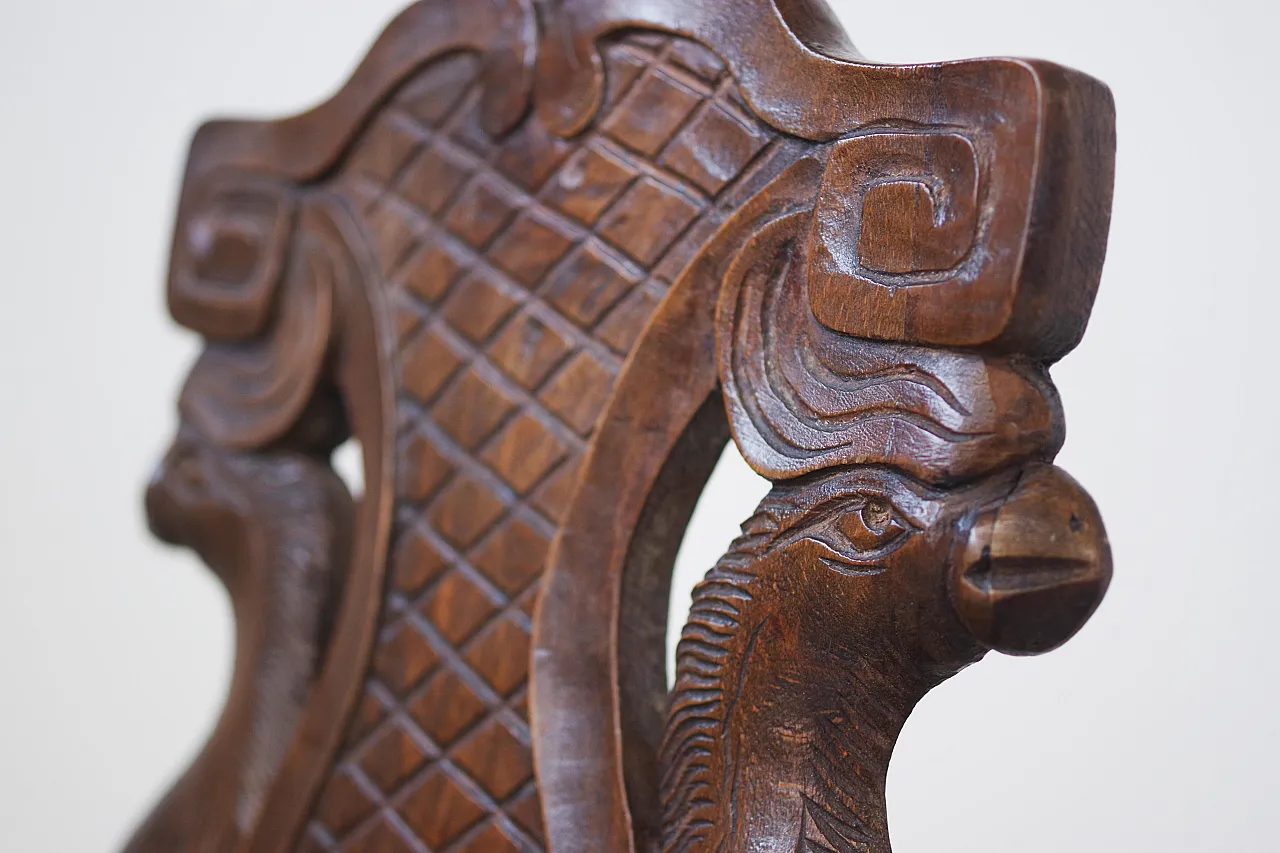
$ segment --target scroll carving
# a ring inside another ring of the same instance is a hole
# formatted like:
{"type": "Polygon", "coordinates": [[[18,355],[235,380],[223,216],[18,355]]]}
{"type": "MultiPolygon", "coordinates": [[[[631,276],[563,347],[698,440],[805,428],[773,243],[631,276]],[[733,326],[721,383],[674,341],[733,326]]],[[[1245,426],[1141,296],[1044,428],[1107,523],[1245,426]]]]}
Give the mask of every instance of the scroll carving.
{"type": "Polygon", "coordinates": [[[338,477],[315,457],[295,452],[239,453],[219,449],[187,429],[167,455],[146,497],[153,532],[164,541],[193,548],[225,584],[235,606],[237,658],[228,706],[200,758],[132,841],[129,849],[225,850],[250,833],[260,818],[268,790],[286,756],[290,742],[321,666],[332,625],[333,605],[344,581],[354,524],[352,498],[338,477]],[[193,828],[191,816],[201,816],[193,828]]]}
{"type": "Polygon", "coordinates": [[[849,276],[891,288],[923,284],[956,266],[972,254],[982,224],[978,205],[979,167],[973,145],[961,134],[946,132],[927,134],[904,132],[893,133],[879,132],[849,139],[833,159],[824,197],[818,200],[816,222],[819,267],[829,267],[829,274],[849,276]],[[909,240],[895,239],[899,220],[905,220],[913,238],[909,240]]]}
{"type": "Polygon", "coordinates": [[[806,283],[806,260],[803,255],[810,215],[796,214],[770,225],[753,238],[730,271],[720,295],[718,346],[723,384],[737,440],[759,472],[775,478],[793,476],[840,464],[888,463],[925,479],[956,481],[1015,461],[1053,453],[1061,441],[1061,412],[1045,372],[1028,362],[854,338],[826,327],[818,320],[806,283]]]}
{"type": "MultiPolygon", "coordinates": [[[[745,242],[722,282],[715,328],[719,369],[730,425],[747,462],[777,484],[732,548],[698,587],[678,651],[677,678],[662,751],[663,853],[767,849],[814,853],[890,850],[883,791],[893,746],[910,711],[927,691],[993,649],[1016,655],[1048,652],[1074,635],[1098,607],[1111,578],[1110,550],[1097,508],[1074,480],[1050,463],[1063,441],[1062,412],[1045,364],[1082,316],[1027,316],[1014,307],[1033,288],[1041,306],[1079,303],[1075,280],[1025,281],[1023,259],[1030,241],[1075,240],[1069,233],[1010,238],[991,204],[1004,164],[974,157],[974,146],[952,128],[926,132],[856,134],[833,145],[812,211],[789,212],[762,226],[745,242]],[[951,349],[954,330],[979,331],[977,350],[951,349]]],[[[1101,246],[1077,273],[1097,281],[1101,246]]],[[[1110,181],[1105,160],[1095,180],[1110,181]]]]}
{"type": "MultiPolygon", "coordinates": [[[[835,142],[814,211],[807,278],[813,314],[824,327],[855,337],[950,347],[975,347],[1052,363],[1079,341],[1097,288],[1098,269],[1088,261],[1105,248],[1105,230],[1094,230],[1095,217],[1105,222],[1110,209],[1098,203],[1095,181],[1078,175],[1054,188],[1061,197],[1048,201],[1042,184],[1051,179],[1025,151],[1001,142],[998,130],[976,117],[958,116],[959,123],[933,126],[872,127],[835,142]],[[1060,253],[1064,245],[1080,252],[1068,267],[1045,268],[1041,258],[1060,253]]],[[[1109,96],[1081,75],[1065,78],[1060,100],[1090,99],[1109,111],[1109,96]]],[[[1110,154],[1078,145],[1073,154],[1099,171],[1097,180],[1110,181],[1110,154]]],[[[1092,119],[1079,115],[1065,128],[1027,116],[1024,124],[1055,134],[1078,134],[1092,119]]],[[[1054,138],[1040,155],[1048,160],[1056,146],[1075,142],[1054,138]]],[[[1105,128],[1084,135],[1111,138],[1105,128]]],[[[1090,168],[1077,163],[1067,169],[1090,168]]]]}
{"type": "Polygon", "coordinates": [[[1114,141],[1110,96],[1099,82],[1047,63],[999,59],[892,68],[862,59],[819,1],[422,0],[394,21],[344,89],[312,112],[275,122],[212,122],[196,134],[180,207],[168,296],[174,317],[207,341],[181,395],[182,429],[147,497],[156,534],[195,549],[228,585],[236,605],[239,649],[232,697],[207,750],[134,839],[129,853],[409,850],[637,853],[761,849],[830,853],[889,850],[882,789],[894,738],[920,696],[989,650],[1039,654],[1070,638],[1098,605],[1111,573],[1105,533],[1088,495],[1051,462],[1063,440],[1063,415],[1047,369],[1083,335],[1104,253],[1114,141]],[[775,489],[697,592],[669,704],[658,651],[676,535],[728,434],[775,489]],[[354,500],[333,474],[328,457],[348,437],[361,444],[366,490],[354,500]]]}
{"type": "Polygon", "coordinates": [[[193,548],[228,588],[236,616],[236,661],[230,695],[220,721],[200,757],[130,842],[128,850],[229,851],[250,837],[260,821],[275,779],[284,765],[324,665],[355,542],[356,507],[345,485],[329,466],[329,453],[351,433],[333,360],[338,345],[336,307],[340,292],[352,293],[355,261],[333,230],[325,207],[281,185],[227,176],[192,188],[175,247],[169,297],[174,316],[206,337],[208,343],[192,369],[181,398],[182,429],[147,490],[147,510],[154,534],[168,543],[193,548]]]}
{"type": "Polygon", "coordinates": [[[226,193],[216,199],[213,212],[193,218],[178,245],[170,291],[173,315],[211,340],[192,370],[179,402],[183,417],[218,444],[237,448],[263,447],[280,440],[298,421],[317,391],[333,332],[336,277],[346,274],[341,257],[333,257],[325,241],[304,230],[292,233],[293,202],[280,189],[277,196],[226,193]]]}
{"type": "Polygon", "coordinates": [[[799,3],[749,4],[758,28],[726,27],[720,8],[648,4],[628,11],[567,2],[564,13],[577,37],[539,55],[539,95],[556,79],[561,93],[535,103],[548,122],[567,134],[589,122],[602,86],[592,47],[613,26],[663,25],[703,40],[727,60],[753,109],[770,125],[808,141],[687,266],[632,355],[595,442],[546,586],[535,639],[535,712],[544,721],[539,764],[553,847],[561,853],[783,850],[799,853],[889,853],[884,786],[893,745],[910,711],[928,690],[990,652],[1039,655],[1073,637],[1100,604],[1111,578],[1110,550],[1098,511],[1080,485],[1051,464],[1065,436],[1062,408],[1048,371],[1082,336],[1102,269],[1112,181],[1114,134],[1110,95],[1099,82],[1046,63],[992,60],[888,70],[862,60],[840,38],[821,39],[799,3]],[[657,501],[672,500],[671,470],[695,470],[683,449],[719,393],[732,434],[749,465],[776,484],[733,547],[697,589],[678,653],[675,691],[662,724],[649,709],[656,675],[636,644],[663,617],[654,605],[616,602],[630,590],[652,588],[664,569],[640,558],[657,501]],[[780,82],[804,80],[814,98],[788,98],[780,82]],[[605,643],[607,667],[575,646],[605,643]]]}

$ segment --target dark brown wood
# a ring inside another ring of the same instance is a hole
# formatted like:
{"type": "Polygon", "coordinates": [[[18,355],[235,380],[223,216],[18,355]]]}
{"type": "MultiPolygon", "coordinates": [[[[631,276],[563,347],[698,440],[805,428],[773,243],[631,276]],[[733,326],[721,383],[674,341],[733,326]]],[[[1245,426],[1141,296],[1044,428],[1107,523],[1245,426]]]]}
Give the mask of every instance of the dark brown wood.
{"type": "Polygon", "coordinates": [[[891,68],[860,58],[818,0],[495,0],[424,0],[395,20],[342,92],[310,114],[277,122],[211,122],[195,136],[180,203],[168,294],[173,316],[208,342],[181,396],[182,430],[147,497],[155,532],[197,550],[227,584],[237,607],[238,649],[232,696],[206,751],[130,842],[129,852],[413,851],[603,853],[771,850],[834,853],[889,850],[883,787],[894,740],[921,695],[989,650],[1032,655],[1061,645],[1085,623],[1105,592],[1112,568],[1104,529],[1090,498],[1051,462],[1063,439],[1063,415],[1047,369],[1082,337],[1106,250],[1114,147],[1113,104],[1100,82],[1048,63],[998,59],[891,68]],[[775,488],[695,593],[669,698],[662,650],[674,553],[710,470],[729,437],[775,488]],[[353,500],[329,467],[332,449],[351,438],[361,446],[366,490],[353,500]]]}

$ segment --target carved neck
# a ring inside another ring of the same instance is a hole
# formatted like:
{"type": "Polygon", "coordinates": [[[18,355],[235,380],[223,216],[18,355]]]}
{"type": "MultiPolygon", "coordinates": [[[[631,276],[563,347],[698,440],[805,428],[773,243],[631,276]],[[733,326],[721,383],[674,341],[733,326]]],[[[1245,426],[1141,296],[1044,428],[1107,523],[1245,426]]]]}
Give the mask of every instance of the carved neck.
{"type": "MultiPolygon", "coordinates": [[[[805,594],[806,579],[763,577],[744,539],[717,565],[695,591],[692,611],[679,648],[676,682],[663,752],[664,853],[734,853],[748,849],[805,853],[889,853],[884,783],[894,744],[909,713],[936,679],[930,679],[906,652],[893,646],[895,633],[884,625],[852,624],[849,618],[822,617],[813,595],[805,594]]],[[[808,581],[823,581],[820,568],[808,581]]],[[[869,588],[875,579],[854,582],[869,588]]],[[[862,614],[856,605],[841,611],[862,614]]]]}
{"type": "Polygon", "coordinates": [[[280,733],[291,732],[306,701],[323,655],[328,609],[342,573],[350,525],[348,500],[324,464],[299,456],[286,455],[276,458],[234,460],[257,506],[250,523],[262,552],[250,570],[254,589],[236,603],[250,612],[238,613],[237,677],[245,679],[253,701],[246,703],[251,719],[236,817],[243,830],[254,825],[267,792],[290,743],[280,733]]]}
{"type": "Polygon", "coordinates": [[[235,669],[226,708],[202,754],[126,847],[126,851],[181,850],[187,853],[225,853],[249,836],[260,819],[264,803],[289,748],[323,654],[328,610],[343,577],[352,528],[352,502],[335,475],[320,461],[289,453],[234,454],[183,444],[172,452],[147,497],[152,523],[163,538],[193,546],[228,587],[235,609],[237,628],[235,669]]]}

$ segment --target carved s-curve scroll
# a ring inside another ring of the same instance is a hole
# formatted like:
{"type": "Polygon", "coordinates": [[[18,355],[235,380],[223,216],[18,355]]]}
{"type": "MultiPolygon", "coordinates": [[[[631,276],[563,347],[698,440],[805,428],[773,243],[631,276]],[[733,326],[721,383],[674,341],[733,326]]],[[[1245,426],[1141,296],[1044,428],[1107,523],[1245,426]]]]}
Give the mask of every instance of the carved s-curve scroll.
{"type": "Polygon", "coordinates": [[[368,493],[359,510],[328,462],[329,453],[353,431],[375,447],[377,407],[361,397],[377,394],[377,380],[360,374],[358,391],[349,382],[372,365],[347,348],[368,334],[369,313],[358,308],[362,286],[350,239],[338,224],[342,213],[282,182],[225,172],[193,184],[178,231],[169,283],[173,315],[207,338],[207,346],[193,368],[181,398],[182,429],[148,491],[147,507],[154,532],[165,541],[193,548],[219,576],[230,593],[236,617],[237,652],[231,692],[217,728],[199,758],[130,841],[130,853],[177,849],[222,853],[249,841],[269,807],[276,780],[289,761],[295,738],[317,696],[314,686],[332,660],[331,640],[351,561],[377,542],[355,528],[368,530],[383,476],[375,458],[367,457],[368,493]],[[364,403],[349,419],[345,399],[364,403]]]}
{"type": "Polygon", "coordinates": [[[332,257],[330,245],[312,233],[291,230],[298,201],[282,186],[218,186],[217,193],[187,225],[188,240],[178,242],[171,279],[170,302],[173,316],[211,341],[193,367],[179,404],[184,418],[215,443],[237,449],[261,448],[281,439],[298,421],[316,393],[334,330],[337,277],[346,273],[343,259],[332,257]]]}
{"type": "Polygon", "coordinates": [[[556,851],[704,853],[761,849],[888,853],[883,783],[894,742],[909,712],[928,689],[993,649],[1016,654],[1043,653],[1070,638],[1097,608],[1111,576],[1109,548],[1098,512],[1080,486],[1049,463],[1063,441],[1062,411],[1046,369],[1082,336],[1099,279],[1109,217],[1114,141],[1111,95],[1098,81],[1048,63],[997,59],[891,69],[866,62],[802,4],[597,4],[565,0],[551,19],[574,37],[542,45],[535,91],[536,110],[562,135],[588,125],[604,91],[596,42],[617,27],[656,27],[694,37],[726,59],[752,108],[772,126],[813,143],[751,204],[767,214],[732,219],[687,269],[638,344],[599,428],[575,503],[552,561],[537,621],[533,692],[539,767],[551,845],[556,851]],[[671,567],[633,558],[672,471],[694,470],[679,448],[702,429],[719,380],[733,435],[749,464],[777,484],[734,548],[699,587],[679,655],[677,680],[661,756],[649,736],[654,676],[633,672],[643,654],[628,645],[665,617],[621,598],[625,590],[653,588],[671,567]]]}
{"type": "Polygon", "coordinates": [[[169,300],[175,317],[208,341],[181,398],[183,429],[151,494],[156,533],[196,548],[232,589],[241,641],[232,699],[209,749],[136,837],[130,852],[277,853],[393,846],[474,853],[491,844],[536,849],[544,832],[552,853],[729,852],[752,845],[830,853],[888,850],[882,779],[900,724],[925,690],[989,650],[1038,654],[1069,638],[1098,604],[1111,571],[1105,535],[1088,495],[1049,462],[1062,442],[1062,413],[1046,369],[1083,335],[1105,246],[1114,138],[1109,93],[1094,80],[1047,63],[1003,59],[888,68],[861,59],[819,1],[423,0],[397,18],[339,94],[308,114],[275,122],[213,122],[196,134],[179,211],[169,300]],[[731,428],[748,461],[777,486],[698,593],[668,719],[659,645],[675,538],[731,428]],[[329,451],[350,436],[362,445],[366,492],[353,503],[329,467],[329,451]],[[557,531],[534,628],[533,680],[525,696],[523,658],[541,550],[557,531]]]}
{"type": "MultiPolygon", "coordinates": [[[[1049,63],[1029,60],[987,59],[909,66],[877,65],[860,57],[820,2],[756,0],[731,5],[663,0],[634,5],[616,0],[566,0],[553,5],[551,33],[571,32],[572,38],[545,39],[538,57],[534,106],[549,125],[567,136],[587,126],[603,99],[604,81],[596,45],[605,34],[626,27],[652,27],[679,33],[706,44],[727,62],[749,105],[762,119],[785,133],[820,142],[841,139],[832,160],[831,193],[819,206],[815,226],[858,237],[860,217],[829,219],[842,202],[865,201],[873,223],[918,200],[934,205],[940,240],[910,241],[927,268],[945,264],[969,247],[961,235],[976,227],[967,275],[946,275],[937,285],[901,299],[864,287],[817,309],[826,322],[847,334],[946,346],[986,346],[1054,361],[1079,343],[1098,280],[1079,259],[1093,256],[1106,239],[1115,141],[1110,90],[1089,76],[1049,63]],[[993,310],[962,323],[944,307],[958,299],[999,300],[993,310]],[[857,187],[858,179],[874,178],[875,187],[857,187]],[[951,191],[925,198],[939,189],[939,178],[951,191]],[[803,94],[797,94],[794,81],[804,81],[803,94]],[[920,168],[934,170],[921,182],[920,168]]],[[[893,272],[903,248],[867,243],[869,273],[880,263],[893,272]]],[[[874,227],[873,232],[900,242],[902,230],[874,227]]],[[[903,210],[909,225],[920,223],[919,212],[903,210]]]]}
{"type": "MultiPolygon", "coordinates": [[[[129,850],[285,851],[294,841],[350,718],[368,660],[381,598],[392,502],[394,431],[392,380],[383,342],[393,337],[392,323],[372,283],[377,264],[367,253],[366,238],[341,206],[325,200],[316,185],[340,160],[389,90],[434,59],[461,50],[479,55],[486,84],[481,122],[494,135],[506,132],[528,113],[537,18],[528,0],[505,0],[481,4],[426,0],[410,7],[389,26],[349,81],[334,98],[302,116],[271,122],[217,121],[202,127],[192,144],[179,210],[169,300],[175,318],[209,341],[183,392],[184,444],[206,448],[170,457],[214,461],[181,463],[182,472],[222,464],[271,468],[272,453],[299,452],[310,462],[290,461],[329,478],[328,451],[350,434],[362,445],[365,492],[355,511],[354,527],[329,554],[328,575],[343,582],[309,604],[324,627],[313,668],[290,690],[292,712],[259,717],[247,709],[277,689],[269,684],[235,691],[208,751],[221,764],[198,763],[135,838],[129,850]],[[251,810],[227,806],[238,785],[253,788],[251,810]],[[255,768],[241,773],[225,765],[229,756],[251,755],[255,768]]],[[[233,502],[233,492],[251,503],[271,479],[260,477],[210,495],[209,500],[233,502]]],[[[249,684],[261,655],[245,644],[243,623],[235,683],[249,684]]],[[[254,577],[292,583],[270,553],[253,552],[254,577]]],[[[287,613],[238,608],[238,616],[288,626],[287,613]]],[[[177,538],[198,548],[191,525],[176,524],[177,538]]],[[[303,478],[296,487],[314,498],[320,480],[303,478]]],[[[233,599],[258,594],[242,586],[232,586],[233,599]]],[[[295,683],[276,672],[273,685],[295,683]]],[[[278,663],[278,649],[262,653],[278,663]]],[[[220,518],[215,507],[201,517],[220,518]]],[[[238,502],[231,515],[247,512],[238,502]]],[[[293,635],[279,642],[304,642],[293,635]]]]}

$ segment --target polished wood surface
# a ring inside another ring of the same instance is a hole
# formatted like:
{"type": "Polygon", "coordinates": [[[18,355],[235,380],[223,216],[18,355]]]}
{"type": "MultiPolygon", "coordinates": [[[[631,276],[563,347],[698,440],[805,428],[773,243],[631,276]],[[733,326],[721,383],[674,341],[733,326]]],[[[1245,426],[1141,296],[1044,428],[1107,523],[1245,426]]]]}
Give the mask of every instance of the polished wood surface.
{"type": "Polygon", "coordinates": [[[1081,340],[1097,289],[1109,223],[1115,123],[1108,89],[1085,75],[1041,61],[988,60],[896,67],[863,60],[818,0],[422,1],[394,21],[344,89],[310,114],[275,122],[210,122],[195,136],[180,202],[169,285],[172,315],[207,341],[181,397],[182,429],[147,496],[156,535],[195,549],[232,591],[239,629],[235,680],[225,713],[205,752],[133,838],[127,851],[412,851],[601,853],[723,851],[888,851],[884,778],[899,729],[923,693],[990,651],[1041,654],[1070,639],[1098,606],[1112,573],[1106,534],[1090,497],[1051,461],[1064,440],[1063,414],[1047,368],[1081,340]],[[674,552],[711,468],[729,439],[775,487],[695,593],[669,695],[663,651],[674,552]],[[351,439],[361,447],[365,492],[352,497],[329,467],[333,448],[351,439]]]}

